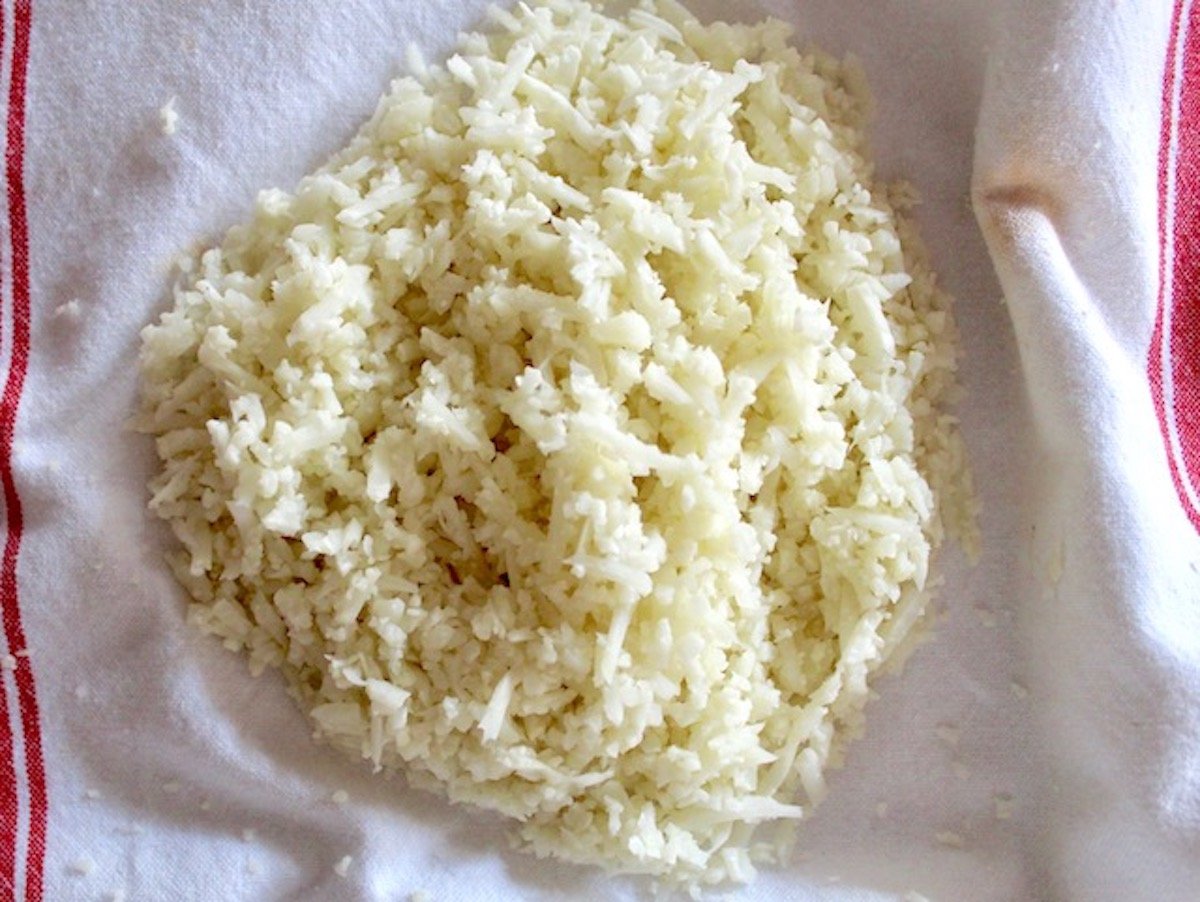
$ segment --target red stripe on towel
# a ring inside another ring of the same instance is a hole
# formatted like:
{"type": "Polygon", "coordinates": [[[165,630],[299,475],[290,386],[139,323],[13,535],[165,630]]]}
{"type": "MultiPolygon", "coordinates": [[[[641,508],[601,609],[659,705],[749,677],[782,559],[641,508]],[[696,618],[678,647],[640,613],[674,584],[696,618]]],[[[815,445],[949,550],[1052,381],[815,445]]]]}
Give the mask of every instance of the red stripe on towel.
{"type": "MultiPolygon", "coordinates": [[[[32,0],[15,0],[11,80],[8,101],[5,161],[12,266],[11,291],[12,356],[0,403],[0,478],[7,516],[7,529],[0,566],[0,605],[5,636],[10,653],[27,648],[19,604],[17,567],[22,535],[22,509],[13,474],[12,455],[16,422],[29,361],[30,343],[29,240],[24,182],[26,89],[32,18],[32,0]]],[[[19,657],[15,677],[24,745],[23,769],[29,796],[28,837],[25,852],[25,899],[40,900],[43,895],[43,873],[46,839],[47,796],[35,680],[29,657],[19,657]]]]}
{"type": "Polygon", "coordinates": [[[1200,530],[1200,7],[1192,0],[1180,0],[1175,7],[1164,75],[1159,174],[1160,290],[1156,323],[1149,354],[1148,376],[1174,480],[1182,505],[1195,527],[1200,530]]]}

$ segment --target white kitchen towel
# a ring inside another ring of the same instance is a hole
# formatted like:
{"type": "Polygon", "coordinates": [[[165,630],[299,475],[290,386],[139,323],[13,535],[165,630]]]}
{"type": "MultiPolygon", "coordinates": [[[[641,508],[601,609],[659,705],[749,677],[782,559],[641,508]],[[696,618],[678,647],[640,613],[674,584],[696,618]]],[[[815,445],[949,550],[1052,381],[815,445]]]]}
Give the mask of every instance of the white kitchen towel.
{"type": "Polygon", "coordinates": [[[1047,758],[1049,800],[1036,838],[1051,897],[1074,899],[1200,899],[1200,511],[1195,500],[1200,474],[1200,6],[1188,0],[1175,3],[1045,3],[1021,0],[1002,13],[991,55],[976,156],[976,204],[1015,327],[1032,415],[1034,455],[1022,486],[1030,517],[1029,566],[1044,570],[1046,592],[1024,599],[1022,638],[1038,703],[1032,707],[1035,734],[1047,758]]]}
{"type": "MultiPolygon", "coordinates": [[[[983,559],[973,569],[948,552],[937,633],[899,676],[886,678],[826,802],[800,831],[795,858],[734,895],[745,899],[886,900],[916,892],[932,900],[1195,900],[1200,883],[1200,556],[1196,488],[1200,481],[1200,273],[1200,83],[1200,14],[1188,3],[1093,0],[706,0],[693,5],[704,18],[778,16],[796,23],[800,39],[861,56],[879,103],[873,141],[883,175],[911,179],[925,199],[918,218],[944,282],[958,298],[967,397],[960,412],[982,503],[983,559]],[[983,235],[971,212],[972,172],[983,235]]],[[[0,202],[0,627],[0,899],[398,899],[422,889],[434,899],[632,899],[640,885],[509,851],[503,822],[385,780],[317,745],[275,674],[251,680],[243,661],[185,627],[183,598],[161,562],[166,537],[143,512],[153,449],[124,427],[135,401],[137,331],[166,304],[172,258],[244,218],[258,188],[291,185],[349,139],[415,40],[432,58],[482,18],[482,0],[358,0],[354,3],[250,0],[0,0],[0,86],[5,164],[0,202]],[[164,135],[160,111],[173,98],[178,128],[164,135]]]]}

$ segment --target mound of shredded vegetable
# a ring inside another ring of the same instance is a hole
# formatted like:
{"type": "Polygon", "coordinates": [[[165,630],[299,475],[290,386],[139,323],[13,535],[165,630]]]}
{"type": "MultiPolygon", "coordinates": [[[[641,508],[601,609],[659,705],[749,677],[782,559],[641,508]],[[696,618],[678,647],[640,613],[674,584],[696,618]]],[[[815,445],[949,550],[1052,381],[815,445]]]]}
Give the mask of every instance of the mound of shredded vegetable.
{"type": "Polygon", "coordinates": [[[291,192],[263,191],[252,219],[184,269],[171,310],[143,332],[144,429],[155,436],[163,471],[152,481],[152,508],[178,536],[177,575],[192,597],[191,620],[248,655],[254,671],[279,667],[322,738],[447,796],[507,814],[533,852],[689,884],[747,880],[780,846],[755,832],[764,822],[796,820],[825,793],[823,775],[858,722],[870,678],[926,609],[930,556],[943,534],[939,492],[952,500],[964,472],[953,420],[941,412],[956,360],[948,303],[862,154],[865,93],[853,67],[793,48],[782,23],[704,26],[673,2],[647,3],[618,17],[579,0],[550,0],[494,13],[491,33],[468,35],[442,67],[414,59],[353,142],[291,192]]]}

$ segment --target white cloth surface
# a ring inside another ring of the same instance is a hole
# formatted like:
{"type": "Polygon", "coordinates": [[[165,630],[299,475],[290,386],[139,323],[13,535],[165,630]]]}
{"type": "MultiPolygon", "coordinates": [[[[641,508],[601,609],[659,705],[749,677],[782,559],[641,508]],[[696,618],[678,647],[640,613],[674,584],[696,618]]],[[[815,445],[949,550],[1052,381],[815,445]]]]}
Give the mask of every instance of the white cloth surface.
{"type": "MultiPolygon", "coordinates": [[[[1157,169],[1162,75],[1172,4],[1068,0],[768,0],[694,2],[701,17],[750,18],[768,12],[797,23],[800,39],[861,56],[879,105],[872,138],[882,174],[912,180],[925,200],[917,215],[936,267],[958,301],[966,397],[960,412],[982,507],[983,558],[973,568],[948,549],[935,640],[919,648],[902,674],[881,679],[866,728],[815,816],[800,828],[795,858],[729,898],[890,901],[914,890],[933,900],[1195,900],[1200,889],[1200,544],[1172,485],[1144,370],[1158,296],[1157,169]],[[1011,799],[1012,818],[996,817],[996,796],[1011,799]],[[970,209],[973,174],[984,235],[970,209]]],[[[92,900],[121,889],[128,899],[399,899],[420,888],[434,899],[633,899],[639,885],[509,851],[503,821],[382,779],[315,742],[276,673],[251,680],[243,661],[185,626],[183,597],[161,560],[164,532],[144,511],[153,449],[124,426],[135,405],[137,331],[166,304],[171,261],[182,250],[214,239],[246,215],[258,188],[289,187],[348,139],[395,73],[411,40],[435,58],[483,13],[479,0],[104,2],[33,2],[24,182],[29,208],[31,344],[12,462],[25,516],[17,585],[40,712],[47,790],[45,899],[92,900]],[[162,135],[158,110],[174,96],[179,130],[162,135]],[[333,865],[354,856],[344,878],[333,865]]]]}

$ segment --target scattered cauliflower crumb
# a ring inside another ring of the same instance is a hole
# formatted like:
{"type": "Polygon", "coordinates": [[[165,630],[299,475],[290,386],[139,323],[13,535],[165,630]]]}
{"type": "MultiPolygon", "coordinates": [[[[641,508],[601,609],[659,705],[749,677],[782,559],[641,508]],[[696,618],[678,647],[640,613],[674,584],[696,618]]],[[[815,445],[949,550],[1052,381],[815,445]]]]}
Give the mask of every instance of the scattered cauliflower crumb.
{"type": "Polygon", "coordinates": [[[903,902],[933,902],[927,896],[915,891],[909,891],[903,898],[903,902]]]}
{"type": "Polygon", "coordinates": [[[99,789],[93,788],[86,789],[84,794],[86,799],[91,800],[98,800],[103,798],[102,792],[99,789]]]}
{"type": "Polygon", "coordinates": [[[161,131],[164,136],[171,136],[175,134],[177,130],[179,115],[175,107],[176,99],[173,95],[160,109],[159,114],[161,131]]]}
{"type": "Polygon", "coordinates": [[[330,799],[335,805],[342,806],[348,803],[349,799],[349,794],[344,790],[338,789],[331,794],[330,799]]]}
{"type": "Polygon", "coordinates": [[[980,622],[985,628],[992,629],[996,627],[998,622],[995,614],[989,609],[985,607],[977,607],[975,611],[980,622]]]}
{"type": "Polygon", "coordinates": [[[201,811],[207,812],[211,810],[212,804],[210,800],[206,798],[201,801],[198,806],[201,811]]]}
{"type": "Polygon", "coordinates": [[[1046,577],[1050,585],[1057,586],[1061,580],[1064,571],[1065,551],[1065,539],[1061,539],[1054,545],[1050,555],[1046,562],[1046,577]]]}
{"type": "Polygon", "coordinates": [[[126,902],[127,898],[126,890],[117,888],[110,891],[109,892],[106,898],[109,902],[126,902]]]}
{"type": "Polygon", "coordinates": [[[182,789],[181,784],[177,781],[168,781],[162,785],[162,791],[167,794],[176,794],[182,789]]]}
{"type": "Polygon", "coordinates": [[[339,861],[334,864],[333,869],[335,873],[338,877],[345,878],[348,873],[353,861],[353,856],[349,855],[344,855],[339,861]]]}
{"type": "Polygon", "coordinates": [[[427,891],[418,889],[410,893],[408,897],[408,902],[432,902],[432,898],[427,891]]]}
{"type": "Polygon", "coordinates": [[[825,774],[860,728],[870,680],[924,620],[933,552],[947,532],[972,533],[963,447],[944,405],[954,390],[955,329],[949,305],[902,213],[903,192],[878,183],[865,156],[863,75],[851,64],[791,47],[783,23],[707,27],[668,0],[619,17],[579,0],[546,0],[499,13],[494,34],[463,36],[450,60],[396,80],[353,142],[291,192],[263,190],[252,218],[180,276],[173,308],[142,333],[143,422],[165,466],[152,483],[151,509],[170,523],[181,547],[172,564],[191,597],[190,621],[248,655],[253,672],[281,668],[322,739],[423,786],[511,817],[528,851],[692,885],[747,881],[779,853],[753,836],[760,824],[800,819],[826,792],[825,774]]]}
{"type": "Polygon", "coordinates": [[[1015,802],[1010,795],[1003,794],[998,794],[994,796],[995,818],[1002,820],[1007,820],[1011,819],[1015,811],[1015,802]]]}
{"type": "Polygon", "coordinates": [[[1010,687],[1012,694],[1018,699],[1023,700],[1029,697],[1029,691],[1024,685],[1016,681],[1012,681],[1010,687]]]}
{"type": "Polygon", "coordinates": [[[96,867],[96,863],[89,857],[83,856],[72,861],[68,866],[68,873],[73,876],[82,877],[86,877],[92,874],[96,867]]]}
{"type": "Polygon", "coordinates": [[[952,831],[941,831],[935,834],[935,838],[938,843],[945,846],[957,849],[962,849],[965,845],[965,841],[961,835],[952,831]]]}
{"type": "Polygon", "coordinates": [[[81,314],[81,302],[77,299],[73,299],[58,306],[54,311],[52,315],[53,319],[67,319],[74,320],[79,318],[81,314]]]}
{"type": "Polygon", "coordinates": [[[241,837],[244,842],[249,843],[255,842],[257,839],[257,830],[250,828],[246,828],[242,830],[241,837]]]}
{"type": "Polygon", "coordinates": [[[952,748],[957,748],[959,744],[961,736],[961,732],[959,728],[952,725],[941,725],[936,728],[935,733],[938,739],[946,745],[952,748]]]}
{"type": "Polygon", "coordinates": [[[0,670],[9,671],[14,671],[18,665],[18,659],[13,654],[5,654],[0,657],[0,670]]]}

